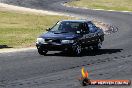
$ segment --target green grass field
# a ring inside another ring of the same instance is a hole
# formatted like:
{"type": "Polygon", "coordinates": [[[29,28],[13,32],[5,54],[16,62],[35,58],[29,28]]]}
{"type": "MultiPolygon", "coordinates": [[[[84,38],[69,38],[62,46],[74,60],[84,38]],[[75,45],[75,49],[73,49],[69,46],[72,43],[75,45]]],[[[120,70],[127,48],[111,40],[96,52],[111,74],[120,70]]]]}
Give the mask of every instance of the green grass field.
{"type": "Polygon", "coordinates": [[[36,39],[41,33],[45,31],[44,29],[48,28],[55,24],[58,20],[67,19],[71,19],[70,17],[58,16],[51,16],[47,15],[41,16],[43,15],[27,14],[23,14],[15,12],[5,11],[0,11],[0,45],[6,45],[10,47],[17,48],[27,47],[31,47],[35,45],[36,39]]]}
{"type": "Polygon", "coordinates": [[[100,9],[111,10],[124,11],[124,10],[128,11],[132,11],[132,0],[75,0],[77,1],[73,1],[69,3],[68,4],[72,6],[83,7],[85,7],[95,9],[100,9]]]}

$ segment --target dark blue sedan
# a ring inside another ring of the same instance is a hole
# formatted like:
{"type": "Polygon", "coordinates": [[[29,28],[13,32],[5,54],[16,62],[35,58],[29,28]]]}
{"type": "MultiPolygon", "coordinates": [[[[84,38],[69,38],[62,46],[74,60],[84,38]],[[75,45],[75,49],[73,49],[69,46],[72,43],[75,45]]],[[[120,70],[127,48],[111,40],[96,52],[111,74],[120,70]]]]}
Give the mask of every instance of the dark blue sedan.
{"type": "Polygon", "coordinates": [[[77,55],[80,55],[82,51],[82,49],[89,48],[94,49],[92,50],[97,50],[101,48],[102,43],[104,40],[104,34],[102,30],[94,25],[91,21],[83,20],[63,20],[58,22],[51,28],[47,29],[47,31],[48,32],[44,33],[37,38],[36,46],[40,55],[47,55],[45,54],[49,51],[65,51],[70,52],[77,55]]]}

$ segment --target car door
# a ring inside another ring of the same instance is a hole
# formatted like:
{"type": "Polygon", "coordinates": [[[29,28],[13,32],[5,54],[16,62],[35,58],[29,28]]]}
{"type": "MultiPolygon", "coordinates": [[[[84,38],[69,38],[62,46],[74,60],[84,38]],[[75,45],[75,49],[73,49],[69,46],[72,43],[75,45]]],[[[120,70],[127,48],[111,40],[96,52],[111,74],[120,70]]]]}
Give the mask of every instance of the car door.
{"type": "Polygon", "coordinates": [[[87,25],[89,32],[86,36],[86,41],[87,45],[89,45],[95,43],[97,38],[97,32],[96,34],[97,29],[96,28],[92,23],[88,23],[87,25]]]}
{"type": "Polygon", "coordinates": [[[81,29],[82,29],[82,33],[83,35],[81,41],[82,41],[82,45],[85,47],[86,47],[90,46],[88,45],[92,43],[92,37],[93,39],[92,35],[93,36],[91,32],[90,34],[89,28],[87,23],[84,23],[81,29]]]}
{"type": "Polygon", "coordinates": [[[87,45],[87,40],[86,42],[87,38],[86,40],[87,37],[86,37],[89,31],[87,27],[86,23],[82,23],[84,24],[80,24],[79,27],[81,30],[81,35],[82,35],[81,39],[82,47],[86,47],[87,45]]]}

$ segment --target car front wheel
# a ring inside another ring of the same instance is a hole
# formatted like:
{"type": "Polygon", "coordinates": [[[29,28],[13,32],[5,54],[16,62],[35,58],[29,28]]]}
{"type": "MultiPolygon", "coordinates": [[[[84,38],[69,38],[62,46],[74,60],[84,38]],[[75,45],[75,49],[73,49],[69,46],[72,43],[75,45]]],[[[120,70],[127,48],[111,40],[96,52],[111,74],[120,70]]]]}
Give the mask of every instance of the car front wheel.
{"type": "Polygon", "coordinates": [[[38,53],[41,55],[47,55],[45,54],[49,51],[45,50],[44,50],[40,48],[38,48],[38,53]]]}
{"type": "Polygon", "coordinates": [[[80,44],[77,44],[74,50],[74,54],[76,55],[80,55],[82,51],[82,48],[80,44]]]}

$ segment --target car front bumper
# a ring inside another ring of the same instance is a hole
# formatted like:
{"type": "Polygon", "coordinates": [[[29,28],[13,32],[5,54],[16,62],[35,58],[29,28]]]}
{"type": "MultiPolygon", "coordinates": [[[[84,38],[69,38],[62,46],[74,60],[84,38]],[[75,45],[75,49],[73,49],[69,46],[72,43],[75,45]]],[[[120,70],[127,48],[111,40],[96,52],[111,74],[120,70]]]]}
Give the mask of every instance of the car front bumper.
{"type": "Polygon", "coordinates": [[[53,43],[55,44],[36,44],[36,47],[39,48],[44,49],[42,50],[54,51],[58,51],[69,50],[73,50],[75,46],[72,44],[57,44],[53,43]]]}

